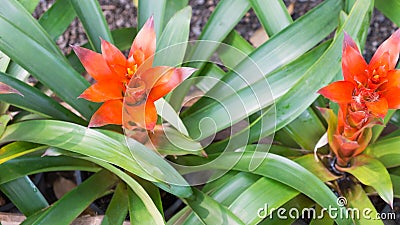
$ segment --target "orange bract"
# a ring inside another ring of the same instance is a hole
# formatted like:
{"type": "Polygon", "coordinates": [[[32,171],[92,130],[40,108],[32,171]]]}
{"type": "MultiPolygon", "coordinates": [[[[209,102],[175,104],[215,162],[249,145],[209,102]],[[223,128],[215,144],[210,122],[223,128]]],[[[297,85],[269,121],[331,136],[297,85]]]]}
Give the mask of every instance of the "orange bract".
{"type": "Polygon", "coordinates": [[[329,123],[328,134],[328,138],[331,149],[337,157],[337,161],[340,166],[346,166],[350,159],[362,153],[367,146],[371,139],[372,135],[371,127],[378,124],[382,124],[381,120],[386,116],[388,109],[400,109],[400,70],[395,69],[400,50],[400,30],[398,30],[390,37],[378,48],[368,65],[363,58],[355,42],[346,33],[344,38],[342,60],[342,68],[344,80],[334,82],[320,89],[318,92],[330,100],[339,104],[339,111],[337,119],[332,110],[320,109],[329,123]]]}
{"type": "Polygon", "coordinates": [[[400,71],[395,69],[400,50],[400,30],[398,30],[382,44],[375,53],[369,64],[367,64],[360,53],[358,48],[354,41],[345,33],[343,48],[342,67],[344,81],[340,81],[334,82],[327,86],[319,90],[319,93],[335,102],[340,103],[357,104],[358,107],[363,107],[370,113],[378,117],[383,118],[389,109],[396,109],[400,108],[400,94],[393,95],[393,93],[400,93],[400,71]]]}
{"type": "Polygon", "coordinates": [[[101,45],[102,54],[83,48],[77,46],[73,48],[86,70],[97,82],[91,86],[82,93],[79,97],[95,102],[104,102],[102,106],[97,110],[90,120],[89,127],[97,127],[109,124],[123,125],[124,127],[129,129],[133,126],[138,126],[149,130],[153,130],[157,120],[157,113],[155,109],[154,102],[167,94],[195,71],[193,68],[176,68],[164,66],[152,67],[153,59],[156,47],[156,35],[154,31],[154,27],[153,18],[151,17],[139,32],[133,42],[127,59],[122,52],[109,42],[102,40],[101,45]]]}

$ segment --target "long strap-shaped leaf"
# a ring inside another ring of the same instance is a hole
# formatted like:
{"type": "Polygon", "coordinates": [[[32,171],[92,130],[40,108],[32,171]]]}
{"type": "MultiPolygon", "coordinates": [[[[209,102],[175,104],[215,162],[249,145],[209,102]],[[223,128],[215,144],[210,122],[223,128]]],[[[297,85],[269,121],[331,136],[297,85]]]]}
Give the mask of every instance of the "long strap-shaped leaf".
{"type": "Polygon", "coordinates": [[[70,0],[71,3],[76,12],[77,15],[86,31],[89,41],[93,49],[94,49],[98,52],[102,51],[101,50],[101,38],[110,42],[113,43],[113,40],[109,28],[99,4],[98,0],[87,0],[83,1],[77,0],[70,0]]]}
{"type": "Polygon", "coordinates": [[[100,170],[101,168],[95,164],[84,160],[69,157],[65,156],[49,157],[41,157],[40,155],[36,155],[32,156],[30,155],[28,156],[22,156],[11,160],[4,163],[0,164],[0,184],[11,181],[17,178],[23,177],[23,176],[35,174],[43,172],[66,171],[80,170],[83,171],[96,172],[100,170]]]}
{"type": "Polygon", "coordinates": [[[0,14],[0,46],[0,50],[7,54],[11,59],[20,65],[34,76],[43,84],[48,87],[62,99],[81,113],[84,117],[89,118],[99,105],[95,103],[91,103],[85,100],[76,98],[90,85],[82,76],[72,69],[68,62],[56,46],[34,19],[20,6],[16,3],[12,0],[6,0],[2,2],[0,14]],[[21,15],[16,17],[12,15],[21,15]],[[9,11],[14,13],[7,13],[9,11]]]}
{"type": "Polygon", "coordinates": [[[108,206],[103,219],[101,225],[105,225],[122,224],[125,220],[126,216],[128,212],[128,199],[126,198],[127,194],[127,192],[126,185],[123,183],[119,183],[116,188],[114,192],[113,196],[108,206]]]}
{"type": "Polygon", "coordinates": [[[111,173],[105,170],[102,170],[89,178],[77,187],[63,196],[63,197],[51,206],[44,211],[32,216],[27,218],[22,224],[26,225],[31,224],[70,224],[78,215],[84,211],[87,206],[95,200],[100,197],[101,197],[109,191],[109,189],[113,187],[117,181],[117,178],[111,173]]]}
{"type": "MultiPolygon", "coordinates": [[[[310,107],[300,115],[296,120],[284,127],[285,133],[275,134],[281,137],[279,141],[286,145],[288,137],[290,140],[294,139],[299,145],[301,147],[305,149],[313,149],[317,141],[325,131],[325,128],[316,114],[310,107]]],[[[240,56],[238,56],[236,49],[243,51],[244,55],[249,54],[255,49],[249,45],[248,42],[238,34],[236,32],[232,32],[225,41],[235,48],[235,52],[230,48],[220,48],[227,51],[222,51],[222,58],[219,50],[219,56],[226,66],[226,59],[230,65],[236,65],[244,59],[240,56]]],[[[275,31],[280,31],[279,27],[285,28],[284,27],[290,24],[291,20],[286,20],[282,19],[280,26],[272,29],[275,31]]],[[[255,1],[260,7],[269,8],[268,2],[255,1]]],[[[285,73],[281,73],[280,80],[288,78],[287,72],[289,70],[289,66],[286,66],[285,73]]],[[[284,6],[279,7],[274,5],[280,9],[274,9],[279,13],[288,12],[284,6]]],[[[305,58],[301,60],[301,65],[296,65],[296,69],[304,65],[304,68],[308,68],[305,64],[305,58]]],[[[275,18],[267,13],[265,13],[266,20],[275,18]]],[[[277,4],[278,1],[273,1],[272,5],[277,4]]],[[[251,122],[253,117],[249,117],[251,122]]],[[[271,31],[271,34],[277,33],[271,31]]],[[[315,61],[318,59],[315,56],[315,61]]],[[[323,46],[319,46],[320,49],[323,46]]],[[[275,82],[273,86],[276,86],[275,82]]]]}
{"type": "MultiPolygon", "coordinates": [[[[215,190],[210,193],[203,190],[202,191],[207,194],[223,206],[228,207],[241,193],[245,191],[260,178],[258,177],[260,176],[244,172],[240,172],[233,177],[232,177],[225,183],[223,184],[215,190]]],[[[185,224],[201,224],[201,220],[194,214],[196,213],[192,213],[185,218],[185,224]]],[[[236,216],[244,222],[243,218],[244,214],[240,213],[236,213],[231,209],[236,216]]],[[[184,211],[189,211],[191,207],[187,207],[184,211]]],[[[213,206],[209,206],[208,209],[213,210],[213,206]]],[[[167,222],[172,223],[170,222],[176,219],[175,218],[167,222]]],[[[214,205],[220,207],[222,206],[214,205]]]]}
{"type": "Polygon", "coordinates": [[[250,7],[248,0],[238,0],[234,1],[228,0],[221,0],[217,5],[215,9],[211,15],[200,36],[199,35],[199,40],[205,40],[214,42],[213,44],[210,42],[197,42],[195,46],[192,50],[188,58],[186,58],[190,61],[201,61],[208,60],[212,55],[219,45],[231,31],[238,22],[248,10],[250,7]]]}
{"type": "Polygon", "coordinates": [[[400,2],[395,0],[375,0],[375,7],[379,10],[387,17],[392,21],[398,26],[400,26],[400,14],[398,13],[400,9],[400,2]]]}
{"type": "MultiPolygon", "coordinates": [[[[318,96],[317,91],[322,87],[330,82],[340,71],[341,66],[340,63],[343,36],[342,32],[345,30],[351,35],[356,36],[360,30],[365,16],[367,16],[371,7],[371,2],[367,0],[361,0],[356,2],[344,25],[339,31],[337,35],[329,47],[316,63],[307,70],[290,90],[286,94],[276,101],[275,105],[276,109],[272,108],[268,110],[256,121],[250,126],[250,132],[245,130],[230,139],[243,138],[243,134],[249,133],[249,142],[253,142],[257,140],[261,137],[267,136],[278,130],[286,125],[303,112],[318,96]]],[[[237,148],[239,146],[230,146],[233,148],[237,148]]],[[[227,143],[223,142],[221,145],[226,144],[227,143]]]]}
{"type": "MultiPolygon", "coordinates": [[[[249,58],[243,61],[231,72],[224,76],[223,80],[212,88],[206,95],[216,100],[202,98],[183,114],[183,121],[187,126],[192,137],[198,137],[200,132],[197,124],[200,118],[209,117],[213,119],[217,125],[217,130],[228,126],[236,120],[226,121],[227,116],[224,114],[225,120],[221,120],[221,118],[215,118],[209,113],[218,111],[209,106],[216,101],[220,103],[213,106],[218,108],[223,104],[229,106],[225,98],[229,97],[238,99],[243,102],[244,112],[251,113],[251,110],[259,111],[262,106],[266,106],[272,104],[276,95],[274,91],[270,89],[267,81],[263,76],[280,66],[291,61],[308,50],[329,33],[337,24],[334,15],[339,11],[341,4],[337,1],[326,1],[320,6],[313,10],[308,14],[295,22],[289,26],[283,31],[276,35],[251,54],[249,58]],[[251,85],[251,88],[242,91],[247,93],[238,95],[238,90],[251,85]],[[316,27],[323,26],[316,34],[313,33],[316,27]],[[249,96],[248,100],[241,100],[242,96],[249,96]],[[253,92],[261,90],[263,91],[261,95],[253,92]],[[252,85],[258,81],[259,87],[252,85]],[[324,19],[333,15],[328,21],[324,19]],[[321,14],[328,15],[321,18],[321,14]],[[314,24],[317,19],[319,24],[314,24]],[[310,28],[306,30],[305,26],[310,28]],[[326,14],[329,10],[330,14],[326,14]]],[[[238,107],[231,109],[229,116],[243,116],[236,112],[238,107]]],[[[211,135],[210,130],[205,129],[201,134],[201,138],[211,135]]],[[[281,85],[289,86],[281,81],[281,85]]]]}
{"type": "MultiPolygon", "coordinates": [[[[235,90],[239,90],[260,80],[265,80],[264,75],[269,73],[278,68],[288,63],[308,51],[329,34],[338,25],[337,18],[342,5],[342,1],[329,0],[312,10],[307,14],[297,20],[281,32],[270,39],[251,54],[247,59],[242,62],[223,78],[222,82],[213,87],[206,95],[219,101],[228,96],[226,94],[232,94],[231,89],[235,90]]],[[[187,117],[192,113],[196,112],[200,109],[207,106],[210,102],[203,98],[193,105],[184,116],[187,117]]]]}
{"type": "Polygon", "coordinates": [[[286,27],[293,21],[283,1],[281,0],[250,0],[251,5],[255,12],[262,25],[270,37],[279,32],[286,27]]]}
{"type": "Polygon", "coordinates": [[[345,195],[347,199],[348,206],[352,211],[353,216],[355,225],[362,225],[366,224],[371,225],[383,225],[384,223],[379,218],[379,216],[374,206],[366,194],[361,185],[357,184],[352,186],[352,188],[345,191],[345,195]],[[358,215],[357,213],[358,210],[358,215]]]}
{"type": "Polygon", "coordinates": [[[194,195],[190,198],[185,200],[188,204],[198,216],[201,221],[206,224],[230,224],[234,225],[239,224],[245,224],[239,218],[228,209],[224,206],[220,204],[202,192],[196,189],[193,189],[194,195]]]}
{"type": "Polygon", "coordinates": [[[160,36],[163,30],[164,18],[164,14],[167,6],[166,5],[167,0],[147,0],[145,1],[139,1],[138,10],[138,28],[141,28],[150,17],[153,16],[154,18],[154,27],[156,34],[157,37],[161,37],[160,36]]]}
{"type": "Polygon", "coordinates": [[[186,197],[191,194],[191,190],[186,182],[181,175],[179,175],[175,169],[154,152],[141,144],[130,139],[130,150],[126,145],[124,136],[114,132],[109,136],[95,130],[84,127],[76,124],[58,121],[46,120],[36,120],[34,121],[26,121],[8,126],[0,139],[0,143],[6,143],[12,141],[27,141],[56,147],[81,154],[114,164],[131,172],[147,180],[155,182],[161,187],[177,196],[186,197]]]}
{"type": "Polygon", "coordinates": [[[39,19],[38,21],[41,25],[47,32],[52,39],[55,40],[62,34],[71,23],[76,16],[74,9],[71,4],[70,0],[57,0],[39,19]]]}
{"type": "MultiPolygon", "coordinates": [[[[23,31],[40,44],[45,48],[49,50],[50,52],[58,57],[62,57],[63,56],[60,50],[54,43],[50,37],[45,33],[43,28],[39,24],[37,20],[33,18],[17,0],[3,0],[0,9],[0,17],[7,19],[9,21],[13,21],[13,23],[17,23],[23,26],[23,31]]],[[[1,31],[7,31],[5,27],[1,26],[1,31]]],[[[18,38],[13,40],[18,43],[18,38]]]]}
{"type": "Polygon", "coordinates": [[[385,167],[390,168],[400,166],[400,150],[399,152],[400,144],[400,137],[396,136],[398,137],[395,137],[379,141],[369,146],[368,147],[365,151],[365,153],[379,159],[385,166],[385,167]]]}
{"type": "MultiPolygon", "coordinates": [[[[207,169],[232,169],[242,171],[250,172],[273,179],[293,188],[306,195],[323,207],[336,206],[337,204],[337,198],[333,192],[316,176],[298,164],[284,157],[270,153],[266,155],[261,153],[245,152],[238,152],[234,153],[227,153],[222,156],[214,155],[219,157],[218,163],[209,163],[207,169]],[[249,166],[252,160],[257,159],[258,158],[263,161],[254,171],[249,171],[249,166]],[[241,156],[239,160],[237,156],[241,156]],[[320,191],[313,191],[317,189],[320,191]],[[305,179],[308,182],[304,182],[305,179]]],[[[335,221],[339,224],[351,224],[351,220],[348,218],[336,218],[335,221]]],[[[201,158],[188,157],[191,163],[207,162],[208,161],[201,158]]],[[[187,172],[194,172],[200,169],[202,167],[189,167],[180,171],[184,174],[186,169],[187,169],[187,172]]],[[[346,208],[337,206],[339,211],[345,214],[346,208]]],[[[209,157],[214,158],[211,154],[209,157]]]]}
{"type": "Polygon", "coordinates": [[[25,177],[18,178],[8,182],[0,185],[0,189],[13,203],[24,215],[29,216],[48,206],[48,204],[46,200],[42,194],[31,180],[27,176],[23,176],[25,177]]]}
{"type": "Polygon", "coordinates": [[[11,86],[20,91],[23,96],[18,95],[14,94],[4,94],[0,95],[0,101],[6,102],[31,112],[37,113],[44,116],[49,117],[56,119],[68,121],[77,123],[81,124],[85,123],[84,120],[73,113],[69,110],[59,104],[58,102],[44,94],[37,89],[9,75],[0,72],[0,82],[3,82],[11,86]]]}
{"type": "MultiPolygon", "coordinates": [[[[299,194],[298,191],[279,182],[265,177],[258,179],[255,183],[254,176],[249,173],[242,172],[232,177],[229,172],[217,180],[224,179],[226,175],[227,177],[224,184],[220,186],[209,195],[226,206],[243,221],[247,224],[258,224],[262,219],[257,215],[258,209],[265,207],[265,204],[268,203],[268,208],[278,208],[299,194]],[[248,185],[246,184],[252,182],[248,185]]],[[[330,181],[338,178],[331,174],[321,162],[316,162],[312,154],[310,154],[296,159],[296,162],[303,166],[323,181],[330,181]]],[[[189,215],[184,221],[188,224],[192,224],[196,220],[189,215]]],[[[269,212],[264,212],[267,216],[269,212]]],[[[171,220],[176,220],[176,216],[171,220]]],[[[211,184],[207,183],[205,187],[211,184]]]]}
{"type": "MultiPolygon", "coordinates": [[[[93,172],[97,172],[101,169],[96,164],[101,166],[110,171],[126,183],[136,194],[142,203],[149,212],[150,215],[157,224],[163,224],[163,218],[151,199],[140,184],[130,176],[120,169],[100,160],[89,157],[83,157],[80,155],[67,152],[64,154],[62,150],[58,149],[58,153],[63,155],[57,156],[52,156],[42,157],[40,153],[44,153],[40,151],[44,147],[38,147],[35,144],[29,143],[14,142],[4,147],[0,150],[6,151],[18,156],[32,152],[37,152],[36,154],[19,157],[0,164],[0,185],[19,177],[42,172],[80,170],[93,172]],[[70,155],[73,157],[67,156],[63,156],[66,155],[70,155]]],[[[114,221],[115,218],[110,218],[106,221],[114,221]]],[[[122,219],[125,219],[126,213],[125,214],[122,219]]],[[[14,157],[6,157],[10,159],[14,157]]],[[[113,214],[115,213],[111,212],[109,213],[113,214]]]]}
{"type": "Polygon", "coordinates": [[[168,22],[175,14],[176,13],[187,6],[189,1],[187,0],[166,0],[166,5],[164,14],[164,18],[163,23],[164,21],[163,27],[165,27],[165,26],[168,22]]]}

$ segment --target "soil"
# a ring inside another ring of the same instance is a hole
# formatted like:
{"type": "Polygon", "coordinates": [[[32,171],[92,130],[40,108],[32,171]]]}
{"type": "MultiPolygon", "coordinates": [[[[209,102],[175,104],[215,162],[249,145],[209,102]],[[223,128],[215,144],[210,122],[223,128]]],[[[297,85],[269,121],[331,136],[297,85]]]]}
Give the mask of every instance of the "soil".
{"type": "MultiPolygon", "coordinates": [[[[99,0],[102,9],[111,30],[125,27],[129,27],[136,26],[137,10],[132,0],[99,0]]],[[[363,53],[368,61],[372,56],[378,46],[397,29],[397,26],[380,13],[379,11],[375,10],[373,16],[370,27],[364,52],[363,53]]],[[[189,0],[189,3],[192,7],[192,12],[190,40],[194,40],[198,38],[211,13],[215,10],[215,7],[219,0],[189,0]]],[[[60,48],[66,53],[70,52],[70,44],[78,45],[88,42],[82,26],[78,19],[75,19],[66,32],[56,41],[60,48]]],[[[249,10],[235,28],[245,39],[249,40],[256,30],[260,28],[261,26],[253,10],[249,10]]],[[[322,2],[322,0],[284,0],[287,7],[292,8],[292,18],[296,19],[304,14],[322,2]]],[[[54,3],[55,0],[41,0],[33,15],[37,18],[54,3]]]]}

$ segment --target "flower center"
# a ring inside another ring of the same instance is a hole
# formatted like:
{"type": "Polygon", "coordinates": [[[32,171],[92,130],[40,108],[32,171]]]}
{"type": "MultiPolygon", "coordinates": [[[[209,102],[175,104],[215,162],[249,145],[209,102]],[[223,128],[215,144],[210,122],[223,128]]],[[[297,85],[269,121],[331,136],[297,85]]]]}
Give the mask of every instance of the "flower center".
{"type": "Polygon", "coordinates": [[[145,102],[147,94],[146,91],[146,86],[144,81],[139,78],[136,77],[132,79],[126,89],[125,97],[125,101],[128,106],[136,106],[141,104],[145,102]]]}
{"type": "Polygon", "coordinates": [[[137,71],[137,64],[136,64],[132,66],[127,68],[127,74],[128,78],[132,78],[135,74],[137,71]]]}
{"type": "MultiPolygon", "coordinates": [[[[359,104],[365,104],[365,102],[375,102],[379,100],[380,96],[377,92],[371,89],[365,88],[360,88],[358,91],[358,93],[355,93],[353,97],[354,101],[359,104]]],[[[377,75],[375,76],[380,76],[378,75],[377,75]]]]}
{"type": "Polygon", "coordinates": [[[370,79],[373,84],[380,84],[382,81],[386,76],[387,72],[386,65],[382,65],[372,71],[372,74],[371,79],[370,79]]]}

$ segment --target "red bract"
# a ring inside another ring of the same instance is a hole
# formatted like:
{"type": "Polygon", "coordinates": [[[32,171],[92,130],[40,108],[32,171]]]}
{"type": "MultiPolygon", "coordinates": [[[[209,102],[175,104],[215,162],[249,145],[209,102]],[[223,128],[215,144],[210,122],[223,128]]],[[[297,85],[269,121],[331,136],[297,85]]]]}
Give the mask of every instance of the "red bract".
{"type": "Polygon", "coordinates": [[[388,109],[400,109],[400,70],[396,70],[395,67],[398,60],[400,49],[400,30],[397,30],[394,34],[381,44],[375,53],[369,64],[366,63],[354,41],[345,33],[343,48],[342,67],[344,81],[340,81],[334,82],[318,91],[318,92],[331,100],[340,104],[351,104],[352,111],[367,111],[375,116],[382,118],[386,115],[388,109]]]}
{"type": "Polygon", "coordinates": [[[153,130],[157,120],[157,113],[155,109],[154,102],[167,94],[195,71],[193,68],[176,68],[164,66],[152,67],[153,57],[156,47],[156,36],[154,29],[153,18],[151,17],[139,32],[132,44],[129,54],[127,58],[112,44],[102,39],[101,46],[102,54],[80,47],[73,47],[73,48],[86,70],[97,82],[91,86],[82,93],[79,97],[95,102],[104,102],[101,106],[95,113],[90,120],[89,127],[97,127],[109,124],[123,125],[125,128],[129,128],[133,125],[150,130],[153,130]],[[122,119],[124,115],[124,122],[122,119]]]}
{"type": "Polygon", "coordinates": [[[378,48],[369,64],[366,63],[354,41],[346,33],[344,39],[342,61],[343,81],[336,81],[321,89],[318,92],[327,98],[339,104],[339,112],[337,117],[334,115],[332,110],[321,109],[321,111],[328,122],[328,141],[331,149],[337,157],[337,163],[341,166],[346,166],[352,158],[362,153],[367,146],[371,139],[372,135],[371,127],[378,124],[382,124],[381,121],[387,113],[388,109],[396,109],[400,108],[400,70],[396,70],[395,67],[398,60],[400,49],[400,30],[398,30],[390,37],[378,48]]]}

